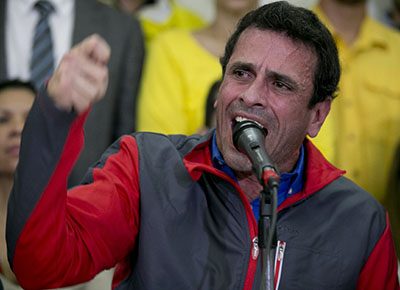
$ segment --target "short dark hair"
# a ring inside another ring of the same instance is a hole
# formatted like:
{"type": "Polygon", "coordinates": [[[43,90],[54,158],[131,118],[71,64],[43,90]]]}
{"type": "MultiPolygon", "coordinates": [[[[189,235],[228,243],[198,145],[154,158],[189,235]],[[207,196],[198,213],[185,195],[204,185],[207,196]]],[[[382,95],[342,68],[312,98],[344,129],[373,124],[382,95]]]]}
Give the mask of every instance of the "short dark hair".
{"type": "Polygon", "coordinates": [[[239,22],[235,32],[231,36],[228,41],[225,48],[225,53],[220,60],[222,66],[223,74],[225,74],[226,68],[240,36],[244,30],[251,27],[263,30],[268,30],[284,34],[295,41],[299,41],[312,48],[315,52],[317,56],[317,64],[314,75],[314,90],[308,106],[311,108],[317,103],[323,101],[328,97],[335,98],[340,76],[340,66],[337,48],[334,40],[331,34],[314,13],[307,9],[300,7],[293,6],[285,1],[278,1],[260,7],[246,14],[239,22]]]}
{"type": "Polygon", "coordinates": [[[13,88],[24,88],[30,90],[35,96],[37,93],[37,92],[32,83],[28,81],[23,81],[19,79],[12,79],[10,80],[4,80],[0,81],[0,92],[6,89],[13,88]]]}

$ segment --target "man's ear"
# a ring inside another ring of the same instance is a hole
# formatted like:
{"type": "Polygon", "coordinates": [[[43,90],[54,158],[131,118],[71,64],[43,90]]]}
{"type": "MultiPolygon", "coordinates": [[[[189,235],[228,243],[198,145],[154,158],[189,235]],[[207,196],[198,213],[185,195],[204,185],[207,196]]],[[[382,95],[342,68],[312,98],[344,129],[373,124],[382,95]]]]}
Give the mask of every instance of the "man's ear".
{"type": "Polygon", "coordinates": [[[321,102],[319,102],[310,110],[312,111],[310,121],[307,132],[309,136],[313,138],[313,137],[318,136],[317,135],[319,131],[330,111],[332,101],[332,97],[328,97],[328,98],[321,102]]]}

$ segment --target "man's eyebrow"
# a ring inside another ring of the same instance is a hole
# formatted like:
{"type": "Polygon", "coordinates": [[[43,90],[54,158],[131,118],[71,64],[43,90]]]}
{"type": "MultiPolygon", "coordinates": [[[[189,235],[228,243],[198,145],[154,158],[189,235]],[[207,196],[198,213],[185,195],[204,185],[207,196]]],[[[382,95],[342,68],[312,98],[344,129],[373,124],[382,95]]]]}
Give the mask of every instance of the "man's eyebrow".
{"type": "Polygon", "coordinates": [[[289,76],[275,71],[271,71],[266,74],[268,78],[271,78],[275,80],[281,81],[289,85],[292,89],[297,90],[300,88],[299,84],[292,78],[289,76]]]}
{"type": "Polygon", "coordinates": [[[230,67],[230,70],[240,69],[249,70],[254,70],[254,65],[250,63],[238,61],[238,62],[233,63],[230,67]]]}
{"type": "MultiPolygon", "coordinates": [[[[298,82],[297,82],[291,77],[287,75],[280,73],[276,71],[269,71],[266,73],[266,77],[275,80],[284,82],[294,90],[296,90],[300,89],[300,86],[298,82]]],[[[232,71],[239,69],[248,71],[252,71],[256,70],[254,64],[247,62],[237,61],[230,66],[229,70],[232,71]]]]}

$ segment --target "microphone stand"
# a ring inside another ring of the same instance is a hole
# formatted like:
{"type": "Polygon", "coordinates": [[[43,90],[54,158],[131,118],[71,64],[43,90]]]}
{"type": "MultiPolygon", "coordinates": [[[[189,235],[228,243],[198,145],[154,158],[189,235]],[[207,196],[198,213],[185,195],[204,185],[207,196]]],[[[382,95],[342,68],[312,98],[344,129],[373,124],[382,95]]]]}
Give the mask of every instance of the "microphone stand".
{"type": "Polygon", "coordinates": [[[248,120],[237,122],[233,129],[233,142],[237,148],[248,156],[253,165],[253,170],[263,188],[261,192],[260,213],[260,217],[258,225],[258,242],[261,249],[262,267],[262,273],[261,290],[274,290],[274,262],[273,249],[276,249],[277,241],[276,233],[277,213],[277,195],[279,184],[279,175],[265,149],[264,140],[267,133],[258,123],[248,120]]]}
{"type": "Polygon", "coordinates": [[[258,241],[261,252],[262,273],[262,277],[260,289],[263,290],[275,290],[274,283],[274,254],[276,250],[277,242],[276,226],[277,220],[277,195],[279,184],[279,178],[273,169],[265,168],[262,172],[260,182],[263,187],[263,189],[260,194],[261,195],[260,204],[260,214],[258,226],[258,241]]]}

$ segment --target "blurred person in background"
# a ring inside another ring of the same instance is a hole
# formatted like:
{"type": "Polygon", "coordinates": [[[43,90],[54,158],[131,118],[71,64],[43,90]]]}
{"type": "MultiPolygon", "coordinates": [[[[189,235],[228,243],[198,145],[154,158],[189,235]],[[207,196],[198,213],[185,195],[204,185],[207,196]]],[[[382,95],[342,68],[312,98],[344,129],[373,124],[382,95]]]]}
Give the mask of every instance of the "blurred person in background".
{"type": "Polygon", "coordinates": [[[27,0],[0,1],[0,80],[15,78],[26,80],[31,80],[31,73],[30,68],[33,57],[35,28],[40,21],[41,12],[38,7],[40,1],[40,7],[49,7],[48,23],[51,34],[54,66],[58,64],[65,53],[74,45],[89,35],[96,33],[102,36],[111,45],[113,53],[109,63],[109,84],[105,98],[94,106],[86,124],[86,146],[76,164],[73,172],[69,180],[69,185],[74,186],[80,182],[88,166],[97,160],[110,143],[123,134],[132,132],[135,128],[136,97],[139,87],[144,56],[144,40],[139,22],[133,17],[131,17],[95,0],[76,1],[72,0],[51,0],[47,1],[27,0]]]}
{"type": "MultiPolygon", "coordinates": [[[[6,0],[0,2],[0,80],[15,78],[26,80],[31,80],[31,68],[33,60],[36,28],[40,25],[42,14],[38,7],[49,7],[50,12],[47,19],[52,42],[54,67],[60,62],[63,55],[74,45],[89,35],[96,33],[102,36],[112,48],[113,53],[108,64],[109,72],[109,83],[105,98],[94,106],[85,125],[86,146],[79,158],[69,179],[69,186],[72,187],[80,182],[88,166],[97,160],[110,143],[123,134],[132,132],[136,126],[135,122],[136,98],[139,87],[144,57],[144,39],[139,22],[133,17],[112,8],[95,0],[76,1],[72,0],[51,0],[47,1],[25,0],[6,0]]],[[[109,289],[111,284],[111,276],[108,272],[104,272],[90,283],[75,289],[109,289]]],[[[36,89],[40,88],[40,82],[36,89]]]]}
{"type": "MultiPolygon", "coordinates": [[[[372,194],[387,207],[392,220],[394,233],[400,232],[400,227],[399,215],[393,204],[388,201],[393,199],[388,183],[395,157],[396,148],[400,139],[400,34],[396,31],[375,20],[367,14],[366,0],[320,0],[314,10],[331,31],[337,44],[343,72],[339,85],[339,93],[331,112],[315,141],[327,158],[335,165],[341,168],[346,168],[349,177],[372,194]]],[[[398,246],[400,240],[399,234],[393,236],[398,246]]]]}
{"type": "Polygon", "coordinates": [[[244,14],[258,6],[258,0],[215,0],[216,16],[214,21],[204,29],[192,31],[186,30],[173,30],[160,34],[152,42],[146,61],[141,89],[138,102],[138,130],[166,133],[175,133],[192,134],[197,132],[204,126],[205,104],[208,92],[212,84],[222,76],[219,60],[224,51],[225,44],[229,36],[233,31],[238,21],[244,14]]]}
{"type": "Polygon", "coordinates": [[[124,11],[130,14],[134,14],[135,13],[139,10],[146,5],[153,4],[155,3],[155,0],[114,0],[112,4],[113,4],[113,6],[122,11],[124,11]]]}
{"type": "Polygon", "coordinates": [[[216,112],[215,110],[217,98],[219,90],[221,84],[221,80],[217,80],[219,81],[214,82],[211,87],[208,93],[205,104],[205,117],[204,126],[197,132],[200,134],[205,134],[211,129],[216,127],[216,112]]]}
{"type": "Polygon", "coordinates": [[[387,14],[388,14],[389,21],[392,26],[397,29],[400,30],[400,0],[395,0],[391,1],[393,2],[391,7],[387,14]]]}
{"type": "Polygon", "coordinates": [[[181,5],[175,0],[114,0],[113,3],[116,8],[137,16],[141,22],[147,44],[149,44],[154,37],[160,33],[167,30],[176,28],[191,29],[198,29],[203,28],[207,22],[194,12],[187,8],[181,5]]]}
{"type": "Polygon", "coordinates": [[[26,118],[31,107],[36,94],[35,90],[32,84],[18,80],[9,80],[0,83],[0,230],[1,234],[0,241],[0,278],[6,290],[21,289],[18,285],[14,275],[9,265],[7,258],[7,252],[5,236],[5,232],[8,200],[13,183],[13,175],[17,165],[19,157],[19,151],[22,131],[26,118]]]}
{"type": "Polygon", "coordinates": [[[375,196],[381,202],[387,190],[387,181],[396,146],[400,136],[400,83],[398,79],[400,72],[400,34],[396,31],[385,26],[367,15],[365,0],[321,0],[314,10],[323,22],[331,31],[338,46],[343,73],[339,85],[339,93],[331,112],[315,141],[329,160],[339,167],[347,169],[349,177],[375,196]]]}
{"type": "MultiPolygon", "coordinates": [[[[19,158],[19,152],[22,130],[27,116],[36,95],[36,91],[32,83],[16,79],[14,80],[6,80],[0,83],[0,230],[1,234],[0,243],[0,281],[6,290],[22,290],[17,281],[8,263],[5,234],[8,198],[13,184],[13,177],[19,158]]],[[[110,289],[111,283],[112,271],[108,271],[102,273],[89,283],[78,285],[74,287],[62,288],[65,290],[89,290],[110,289]]]]}

